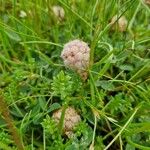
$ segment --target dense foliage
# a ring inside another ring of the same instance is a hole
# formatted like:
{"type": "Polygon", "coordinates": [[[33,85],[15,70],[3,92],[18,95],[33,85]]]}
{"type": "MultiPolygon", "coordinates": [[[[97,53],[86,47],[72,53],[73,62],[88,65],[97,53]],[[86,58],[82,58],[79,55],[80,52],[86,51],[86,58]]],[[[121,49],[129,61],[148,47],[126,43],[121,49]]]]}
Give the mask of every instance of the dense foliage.
{"type": "Polygon", "coordinates": [[[150,8],[143,0],[46,0],[0,0],[0,87],[0,148],[7,150],[11,149],[40,150],[82,150],[86,149],[105,150],[109,149],[114,150],[120,149],[121,150],[150,149],[150,37],[150,8]],[[60,56],[63,49],[64,44],[75,39],[80,39],[87,43],[91,49],[90,54],[90,66],[88,70],[88,77],[85,81],[74,71],[64,66],[64,63],[60,56]],[[63,107],[64,112],[68,106],[75,108],[82,120],[79,124],[75,126],[71,137],[66,136],[63,132],[63,121],[64,117],[63,114],[58,125],[52,117],[54,112],[63,107]],[[125,16],[128,22],[125,31],[121,32],[117,23],[112,25],[111,20],[114,15],[123,16],[125,16]],[[64,9],[64,14],[59,15],[55,14],[52,8],[57,5],[64,9]]]}

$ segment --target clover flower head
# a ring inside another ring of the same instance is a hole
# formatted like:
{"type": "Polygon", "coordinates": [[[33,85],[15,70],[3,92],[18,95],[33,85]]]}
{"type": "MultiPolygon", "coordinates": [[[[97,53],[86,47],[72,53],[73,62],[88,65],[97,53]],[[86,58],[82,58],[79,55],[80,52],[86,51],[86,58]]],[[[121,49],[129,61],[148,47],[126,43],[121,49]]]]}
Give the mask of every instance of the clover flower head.
{"type": "MultiPolygon", "coordinates": [[[[111,24],[114,25],[117,20],[117,25],[120,32],[123,32],[126,31],[127,26],[128,22],[125,16],[121,16],[119,19],[118,18],[119,16],[116,15],[111,19],[111,24]],[[117,19],[118,19],[118,20],[117,19]]],[[[115,29],[113,25],[113,31],[115,29]]]]}
{"type": "Polygon", "coordinates": [[[65,12],[63,8],[61,6],[55,5],[52,7],[52,10],[55,16],[61,21],[63,20],[65,16],[65,12]]]}
{"type": "Polygon", "coordinates": [[[61,54],[61,57],[64,61],[65,66],[73,70],[77,71],[77,73],[79,73],[82,78],[87,78],[87,69],[89,66],[90,53],[90,49],[87,43],[84,42],[80,40],[76,39],[76,40],[71,41],[65,44],[64,47],[64,48],[61,54]]]}
{"type": "MultiPolygon", "coordinates": [[[[65,112],[64,124],[63,128],[64,134],[68,136],[68,137],[73,134],[73,128],[81,121],[81,117],[80,116],[77,112],[73,107],[68,107],[65,112]]],[[[61,116],[62,112],[62,108],[60,109],[55,112],[54,111],[52,118],[57,122],[55,123],[59,123],[61,116]]]]}

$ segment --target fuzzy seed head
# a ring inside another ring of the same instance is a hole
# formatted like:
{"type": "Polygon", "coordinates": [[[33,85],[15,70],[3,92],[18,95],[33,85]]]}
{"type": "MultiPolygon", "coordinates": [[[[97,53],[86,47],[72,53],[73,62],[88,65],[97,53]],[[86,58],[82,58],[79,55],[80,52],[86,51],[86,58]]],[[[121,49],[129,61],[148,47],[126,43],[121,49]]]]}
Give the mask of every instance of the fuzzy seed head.
{"type": "Polygon", "coordinates": [[[87,43],[84,42],[80,40],[76,39],[76,40],[71,41],[65,44],[64,47],[64,48],[61,54],[61,57],[64,61],[65,66],[73,70],[77,71],[81,76],[81,77],[85,77],[87,76],[86,71],[89,66],[90,53],[90,49],[87,43]]]}
{"type": "Polygon", "coordinates": [[[63,20],[65,16],[65,12],[63,8],[59,6],[56,5],[52,7],[52,10],[55,16],[61,21],[63,20]]]}
{"type": "MultiPolygon", "coordinates": [[[[116,21],[117,21],[117,24],[119,31],[122,32],[126,31],[127,26],[128,22],[126,18],[124,17],[126,16],[121,16],[119,19],[118,18],[118,16],[116,15],[112,18],[111,23],[112,25],[115,24],[116,21]],[[117,20],[117,19],[119,20],[118,21],[117,20]]],[[[113,31],[115,29],[113,25],[113,31]]]]}
{"type": "MultiPolygon", "coordinates": [[[[65,134],[68,135],[72,133],[73,129],[75,126],[76,125],[81,121],[80,115],[78,115],[77,111],[72,107],[68,107],[65,112],[64,125],[63,129],[65,134]]],[[[62,109],[57,110],[55,113],[54,111],[52,118],[57,122],[55,123],[59,123],[61,117],[62,111],[62,109]]]]}

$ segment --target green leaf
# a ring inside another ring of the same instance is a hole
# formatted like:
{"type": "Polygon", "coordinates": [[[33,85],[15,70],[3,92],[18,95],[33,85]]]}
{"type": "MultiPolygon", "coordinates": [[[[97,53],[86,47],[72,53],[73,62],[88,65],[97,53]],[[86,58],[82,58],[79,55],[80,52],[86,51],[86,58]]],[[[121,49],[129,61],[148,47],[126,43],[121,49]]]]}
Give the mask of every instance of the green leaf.
{"type": "Polygon", "coordinates": [[[99,86],[108,91],[113,91],[115,87],[114,86],[112,82],[104,80],[100,80],[102,81],[97,81],[96,84],[96,86],[99,86]]]}
{"type": "Polygon", "coordinates": [[[53,78],[53,83],[50,85],[52,85],[53,95],[56,96],[60,96],[63,101],[67,96],[69,96],[74,92],[73,89],[74,89],[73,86],[73,82],[71,81],[71,77],[67,75],[66,76],[62,70],[57,76],[53,78]]]}
{"type": "Polygon", "coordinates": [[[135,147],[129,144],[128,145],[127,143],[126,148],[125,150],[135,150],[135,147]]]}
{"type": "Polygon", "coordinates": [[[44,109],[45,111],[46,104],[47,104],[44,98],[39,98],[39,104],[43,111],[44,109]]]}
{"type": "Polygon", "coordinates": [[[41,119],[43,115],[42,113],[38,113],[33,119],[33,122],[36,126],[36,124],[40,124],[41,123],[41,119]]]}
{"type": "Polygon", "coordinates": [[[5,31],[5,32],[9,38],[15,41],[20,42],[21,40],[20,36],[16,33],[12,31],[8,30],[5,31]]]}
{"type": "Polygon", "coordinates": [[[48,110],[47,113],[49,113],[55,110],[60,108],[62,106],[58,103],[53,103],[48,110]]]}
{"type": "Polygon", "coordinates": [[[131,71],[133,70],[133,66],[131,65],[121,65],[118,67],[122,70],[131,71]]]}
{"type": "Polygon", "coordinates": [[[38,103],[32,108],[31,117],[35,117],[40,111],[40,104],[38,103]]]}

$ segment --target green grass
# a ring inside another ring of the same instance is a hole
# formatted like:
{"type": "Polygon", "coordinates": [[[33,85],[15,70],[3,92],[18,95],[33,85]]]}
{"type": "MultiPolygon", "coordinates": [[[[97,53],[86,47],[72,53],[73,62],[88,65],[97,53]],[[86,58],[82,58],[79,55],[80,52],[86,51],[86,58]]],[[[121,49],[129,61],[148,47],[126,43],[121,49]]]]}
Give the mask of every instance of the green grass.
{"type": "Polygon", "coordinates": [[[9,149],[42,150],[82,150],[86,149],[105,150],[109,149],[114,150],[134,150],[138,149],[145,150],[150,150],[150,35],[150,26],[149,22],[150,18],[150,7],[141,0],[43,0],[7,0],[9,1],[1,0],[0,5],[0,87],[0,149],[9,150],[9,149]],[[64,44],[74,39],[81,39],[89,44],[91,49],[90,56],[89,78],[83,82],[78,75],[64,66],[63,62],[60,56],[64,44]],[[63,121],[64,117],[62,114],[60,123],[57,125],[52,118],[53,112],[62,107],[64,111],[69,106],[74,106],[83,120],[74,128],[74,136],[70,139],[63,135],[63,121]],[[111,18],[118,13],[120,18],[123,14],[128,19],[128,26],[125,32],[119,32],[118,29],[112,30],[110,23],[111,18]],[[65,12],[65,18],[61,21],[53,14],[52,9],[53,5],[58,5],[64,8],[65,12]],[[21,10],[25,11],[27,16],[22,19],[19,15],[21,10]]]}

